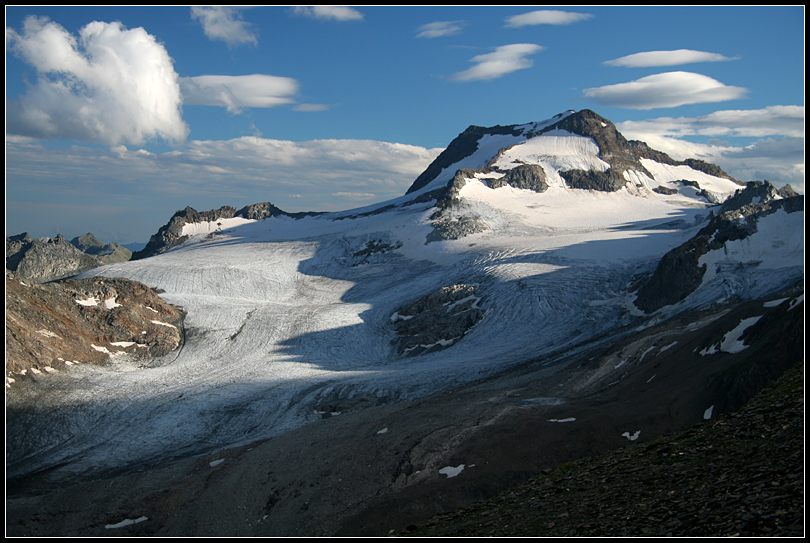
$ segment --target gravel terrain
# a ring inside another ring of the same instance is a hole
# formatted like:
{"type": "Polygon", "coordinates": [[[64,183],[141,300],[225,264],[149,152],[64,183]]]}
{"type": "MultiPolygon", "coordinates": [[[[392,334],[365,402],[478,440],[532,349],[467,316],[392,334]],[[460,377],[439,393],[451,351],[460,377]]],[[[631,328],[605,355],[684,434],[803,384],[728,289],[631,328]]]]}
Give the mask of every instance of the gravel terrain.
{"type": "Polygon", "coordinates": [[[804,536],[804,363],[793,368],[774,386],[762,392],[740,410],[697,425],[685,431],[607,454],[566,464],[488,500],[408,528],[397,535],[424,536],[496,536],[509,537],[610,536],[804,536]]]}

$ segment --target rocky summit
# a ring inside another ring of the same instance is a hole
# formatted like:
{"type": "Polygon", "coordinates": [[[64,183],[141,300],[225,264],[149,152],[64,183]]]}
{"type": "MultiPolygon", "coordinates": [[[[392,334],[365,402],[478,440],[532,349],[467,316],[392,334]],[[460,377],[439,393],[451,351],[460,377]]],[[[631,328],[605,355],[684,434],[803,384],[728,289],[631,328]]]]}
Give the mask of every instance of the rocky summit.
{"type": "MultiPolygon", "coordinates": [[[[738,180],[698,158],[679,160],[623,136],[610,121],[587,109],[520,125],[468,128],[396,199],[342,212],[289,214],[268,203],[202,212],[187,208],[176,213],[136,258],[89,269],[73,279],[38,285],[13,272],[7,272],[7,324],[15,342],[7,352],[6,424],[7,534],[31,536],[377,536],[412,532],[487,535],[731,535],[794,534],[797,523],[797,431],[801,410],[792,396],[751,412],[735,430],[728,417],[804,359],[804,196],[761,180],[738,180]],[[511,495],[534,506],[514,516],[500,505],[484,519],[466,508],[544,474],[552,478],[511,495]],[[443,525],[429,521],[437,514],[460,524],[443,525]],[[616,503],[594,502],[596,489],[616,503]],[[586,469],[569,470],[570,462],[585,462],[586,469]],[[508,531],[512,522],[531,530],[508,531]],[[705,499],[715,488],[723,497],[705,499]]],[[[86,256],[98,244],[88,236],[76,240],[86,253],[63,240],[54,241],[86,256]]]]}

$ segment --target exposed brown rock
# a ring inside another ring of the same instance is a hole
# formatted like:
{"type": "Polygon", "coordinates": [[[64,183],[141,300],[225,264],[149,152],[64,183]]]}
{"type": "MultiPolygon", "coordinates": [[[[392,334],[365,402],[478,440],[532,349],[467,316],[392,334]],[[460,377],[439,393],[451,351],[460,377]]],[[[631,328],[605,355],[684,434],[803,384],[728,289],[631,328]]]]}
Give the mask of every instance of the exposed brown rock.
{"type": "Polygon", "coordinates": [[[181,345],[183,310],[166,302],[151,289],[135,281],[100,277],[43,284],[37,284],[7,271],[6,276],[6,364],[7,382],[54,370],[59,371],[74,363],[104,364],[113,354],[122,353],[144,359],[164,355],[181,345]]]}

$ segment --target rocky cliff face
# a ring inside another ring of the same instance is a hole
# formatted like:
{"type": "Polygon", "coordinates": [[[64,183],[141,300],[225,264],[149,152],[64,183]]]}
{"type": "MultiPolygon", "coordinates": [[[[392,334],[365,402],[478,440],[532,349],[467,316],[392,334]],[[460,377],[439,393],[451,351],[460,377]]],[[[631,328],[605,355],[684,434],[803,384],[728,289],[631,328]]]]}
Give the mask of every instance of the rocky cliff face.
{"type": "Polygon", "coordinates": [[[183,340],[182,323],[184,315],[181,309],[165,302],[151,289],[140,283],[124,279],[96,278],[37,284],[6,271],[6,360],[7,386],[20,379],[36,379],[41,375],[62,370],[71,365],[83,363],[104,364],[112,358],[125,355],[141,360],[164,355],[178,348],[183,340]]]}
{"type": "Polygon", "coordinates": [[[47,240],[33,239],[26,233],[6,238],[6,269],[31,281],[41,283],[70,277],[102,265],[130,260],[132,252],[116,243],[104,244],[91,233],[75,238],[69,242],[61,235],[47,240]]]}
{"type": "Polygon", "coordinates": [[[638,290],[635,305],[648,313],[683,300],[700,286],[707,267],[699,263],[700,258],[711,251],[723,249],[726,242],[744,239],[757,232],[758,220],[779,210],[789,213],[803,211],[804,197],[797,194],[788,186],[780,190],[768,182],[753,181],[721,205],[712,219],[695,237],[669,252],[662,258],[653,274],[643,282],[638,290]]]}

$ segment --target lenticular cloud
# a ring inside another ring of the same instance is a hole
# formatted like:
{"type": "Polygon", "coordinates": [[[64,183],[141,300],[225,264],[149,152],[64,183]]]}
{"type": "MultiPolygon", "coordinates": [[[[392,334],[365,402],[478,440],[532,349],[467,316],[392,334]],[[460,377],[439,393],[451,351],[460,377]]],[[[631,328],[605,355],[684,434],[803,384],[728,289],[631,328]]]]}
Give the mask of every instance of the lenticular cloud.
{"type": "Polygon", "coordinates": [[[184,141],[190,131],[181,116],[182,95],[172,60],[162,45],[142,28],[127,29],[120,23],[93,22],[80,29],[78,39],[60,25],[45,18],[31,16],[26,19],[21,33],[7,28],[7,48],[37,69],[37,80],[20,99],[7,101],[7,133],[44,138],[66,138],[115,145],[126,143],[139,145],[150,139],[162,139],[173,142],[184,141]]]}
{"type": "Polygon", "coordinates": [[[584,90],[584,96],[604,106],[619,107],[640,110],[675,107],[690,104],[721,102],[740,98],[747,93],[747,89],[725,85],[718,81],[704,75],[687,72],[671,72],[648,76],[631,82],[588,89],[584,90]]]}

